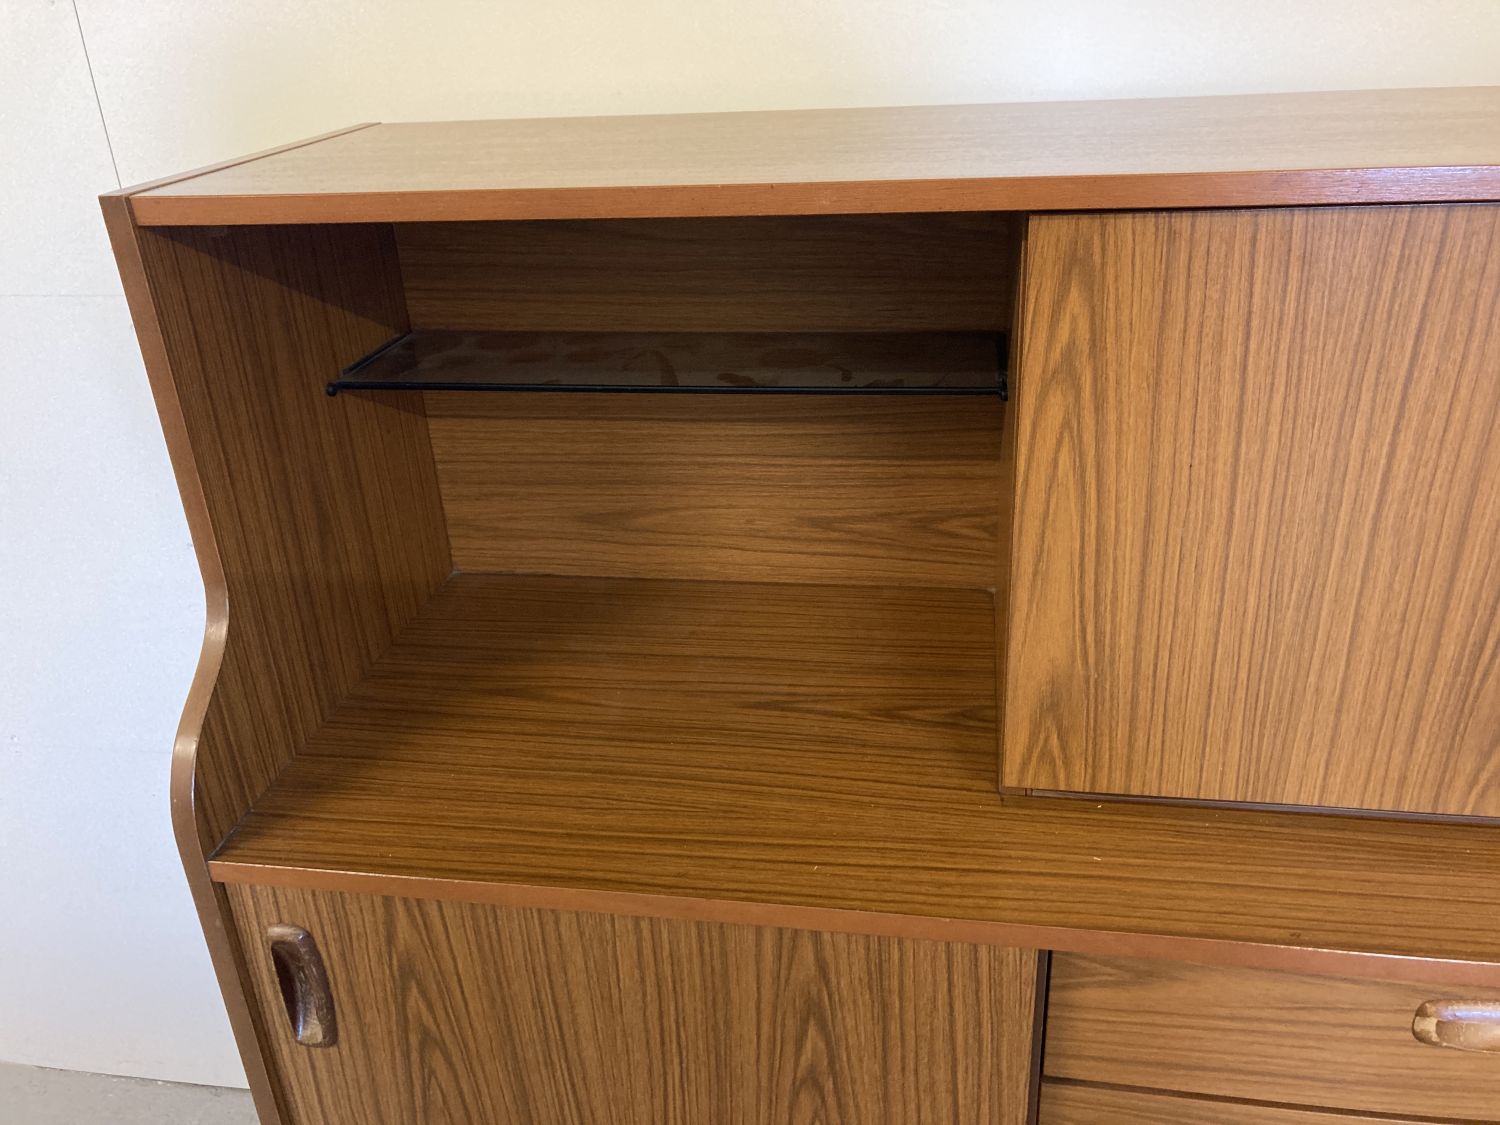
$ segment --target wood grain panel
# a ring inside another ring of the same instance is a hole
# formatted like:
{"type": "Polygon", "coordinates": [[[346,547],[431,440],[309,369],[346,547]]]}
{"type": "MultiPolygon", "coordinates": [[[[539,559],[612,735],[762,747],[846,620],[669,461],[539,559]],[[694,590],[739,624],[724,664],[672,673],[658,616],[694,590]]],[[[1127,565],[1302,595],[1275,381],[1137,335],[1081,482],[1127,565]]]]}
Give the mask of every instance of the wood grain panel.
{"type": "Polygon", "coordinates": [[[1113,209],[1500,199],[1499,88],[1327,92],[1198,98],[907,107],[383,125],[143,192],[133,202],[144,223],[326,222],[941,211],[1113,209]]]}
{"type": "Polygon", "coordinates": [[[379,227],[141,232],[141,248],[169,371],[156,383],[166,425],[183,427],[186,442],[174,450],[180,474],[197,477],[207,520],[195,527],[208,585],[210,622],[203,663],[218,670],[203,711],[184,720],[191,799],[205,850],[213,848],[450,570],[448,552],[420,395],[329,400],[321,390],[330,374],[406,326],[391,235],[379,227]]]}
{"type": "Polygon", "coordinates": [[[1039,1125],[1432,1125],[1432,1119],[1418,1120],[1413,1118],[1326,1111],[1297,1107],[1259,1104],[1249,1102],[1174,1095],[1158,1091],[1103,1087],[1050,1080],[1042,1082],[1039,1125]]]}
{"type": "Polygon", "coordinates": [[[228,912],[226,891],[209,878],[205,845],[193,803],[194,766],[202,720],[218,676],[223,647],[222,627],[226,608],[223,571],[187,434],[184,415],[173,381],[166,347],[146,273],[141,234],[131,217],[128,199],[119,192],[100,196],[101,209],[149,377],[204,580],[209,620],[202,656],[194,674],[175,741],[170,786],[174,836],[204,935],[257,1113],[264,1125],[283,1125],[280,1098],[261,1051],[257,1016],[250,1007],[243,959],[224,921],[228,912]]]}
{"type": "Polygon", "coordinates": [[[406,324],[390,233],[376,228],[181,232],[137,230],[121,194],[101,199],[204,578],[208,618],[203,649],[176,738],[171,781],[173,827],[259,1115],[269,1125],[283,1121],[281,1099],[258,1048],[258,1016],[247,1008],[243,957],[225,923],[226,899],[209,880],[204,860],[311,729],[449,570],[446,541],[419,396],[330,410],[316,393],[320,378],[406,324]]]}
{"type": "Polygon", "coordinates": [[[991,587],[998,548],[1000,402],[993,399],[861,399],[665,396],[491,395],[429,392],[427,412],[455,564],[462,570],[716,580],[894,583],[991,587]]]}
{"type": "Polygon", "coordinates": [[[216,878],[504,902],[1059,948],[1081,948],[1499,984],[1500,832],[1473,826],[1253,812],[998,798],[995,790],[994,621],[990,595],[972,590],[459,575],[442,589],[279,778],[214,859],[216,878]]]}
{"type": "MultiPolygon", "coordinates": [[[[1500,1120],[1500,1066],[1494,1056],[1423,1045],[1411,1035],[1412,1015],[1421,1002],[1450,995],[1444,986],[1306,976],[1236,968],[1194,966],[1175,962],[1059,955],[1052,960],[1045,1065],[1048,1076],[1376,1113],[1402,1114],[1447,1120],[1500,1120]]],[[[1463,999],[1500,998],[1500,988],[1466,990],[1463,999]]]]}
{"type": "Polygon", "coordinates": [[[1030,1104],[1038,956],[1034,951],[601,915],[487,907],[245,886],[230,889],[242,940],[252,952],[258,1001],[272,1014],[281,1012],[276,977],[261,935],[272,922],[288,921],[314,934],[332,979],[341,1033],[332,1050],[299,1048],[286,1022],[271,1021],[269,1049],[293,1098],[291,1125],[464,1125],[501,1121],[548,1125],[932,1125],[966,1122],[1024,1125],[1030,1104]]]}
{"type": "Polygon", "coordinates": [[[1500,206],[1044,217],[1033,221],[1027,249],[1025,329],[1015,393],[1018,450],[1012,634],[1003,778],[1021,788],[1484,816],[1500,816],[1500,332],[1500,206]]]}
{"type": "Polygon", "coordinates": [[[951,331],[1004,329],[1010,325],[1022,219],[1002,214],[734,218],[612,221],[399,224],[395,229],[412,323],[419,328],[526,331],[951,331]]]}

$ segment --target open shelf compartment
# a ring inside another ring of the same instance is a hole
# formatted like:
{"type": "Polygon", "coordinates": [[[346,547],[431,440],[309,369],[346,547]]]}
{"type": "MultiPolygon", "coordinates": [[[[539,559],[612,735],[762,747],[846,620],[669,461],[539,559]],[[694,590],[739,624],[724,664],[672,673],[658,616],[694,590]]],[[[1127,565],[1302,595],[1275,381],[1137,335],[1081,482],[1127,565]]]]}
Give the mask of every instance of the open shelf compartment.
{"type": "Polygon", "coordinates": [[[1091,930],[1094,948],[1131,949],[1132,933],[1187,938],[1182,952],[1203,958],[1221,941],[1481,960],[1492,939],[1482,911],[1448,916],[1438,932],[1426,924],[1500,863],[1500,839],[1481,829],[1376,819],[997,797],[994,761],[996,735],[995,620],[991,595],[975,590],[460,574],[449,580],[263,795],[211,861],[219,880],[771,922],[986,940],[986,925],[1034,927],[1001,935],[1069,949],[1091,930]]]}
{"type": "MultiPolygon", "coordinates": [[[[1500,832],[1484,827],[999,796],[996,603],[1007,603],[1017,434],[999,397],[716,395],[484,395],[414,390],[322,398],[329,372],[415,326],[453,332],[750,333],[761,343],[808,332],[868,343],[889,330],[915,334],[930,362],[933,341],[1012,332],[1019,224],[1006,216],[763,220],[253,228],[155,233],[142,245],[175,294],[161,322],[204,488],[235,625],[215,618],[216,684],[193,756],[179,758],[177,804],[207,847],[218,880],[886,933],[1027,947],[1181,956],[1368,971],[1367,954],[1452,965],[1453,974],[1491,972],[1499,907],[1500,832]]],[[[1040,730],[1038,752],[1062,753],[1068,732],[1040,730]]]]}
{"type": "Polygon", "coordinates": [[[1003,395],[1006,346],[1003,332],[538,332],[425,330],[406,333],[345,369],[327,388],[330,396],[342,390],[418,389],[442,390],[830,394],[1003,395]]]}

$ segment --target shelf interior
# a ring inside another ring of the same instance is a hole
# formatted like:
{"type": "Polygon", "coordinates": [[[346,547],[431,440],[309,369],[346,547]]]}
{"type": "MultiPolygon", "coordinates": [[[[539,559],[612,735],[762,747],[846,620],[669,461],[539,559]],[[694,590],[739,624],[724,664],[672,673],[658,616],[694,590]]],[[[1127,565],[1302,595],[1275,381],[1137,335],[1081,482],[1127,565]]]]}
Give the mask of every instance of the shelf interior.
{"type": "Polygon", "coordinates": [[[995,787],[997,710],[994,599],[984,590],[457,574],[447,582],[266,792],[212,859],[211,871],[222,881],[336,886],[353,875],[385,893],[470,894],[487,887],[556,888],[584,894],[666,896],[698,903],[696,916],[777,919],[777,907],[854,911],[895,918],[1057,927],[1479,961],[1491,958],[1500,920],[1500,835],[1488,828],[1282,813],[998,797],[995,787]]]}
{"type": "Polygon", "coordinates": [[[343,390],[417,389],[442,390],[833,394],[1000,394],[1005,335],[980,332],[536,332],[423,330],[406,333],[349,367],[327,387],[330,394],[343,390]]]}

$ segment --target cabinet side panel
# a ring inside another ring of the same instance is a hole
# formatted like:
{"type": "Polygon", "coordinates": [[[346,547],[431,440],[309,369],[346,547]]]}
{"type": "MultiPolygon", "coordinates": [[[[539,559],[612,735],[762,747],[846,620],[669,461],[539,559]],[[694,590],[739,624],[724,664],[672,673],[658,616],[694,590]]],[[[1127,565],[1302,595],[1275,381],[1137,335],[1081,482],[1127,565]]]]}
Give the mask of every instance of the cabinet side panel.
{"type": "Polygon", "coordinates": [[[446,535],[420,395],[326,397],[322,387],[333,372],[406,328],[393,242],[388,227],[349,227],[140,230],[138,238],[172,381],[222,575],[223,591],[209,590],[210,631],[225,629],[221,665],[197,741],[193,797],[202,846],[211,851],[295,750],[450,571],[446,535]]]}
{"type": "Polygon", "coordinates": [[[947,1125],[956,1121],[1024,1125],[1030,1107],[1038,958],[1036,952],[959,944],[254,887],[228,887],[262,1004],[271,1017],[270,1047],[289,1083],[295,1125],[406,1125],[469,1125],[481,1121],[525,1121],[537,1125],[812,1125],[826,1121],[873,1125],[947,1125]],[[275,921],[303,926],[318,940],[335,995],[341,1040],[332,1050],[299,1047],[288,1030],[263,933],[275,921]]]}
{"type": "Polygon", "coordinates": [[[1021,370],[1016,381],[1017,503],[1004,765],[1006,785],[1035,789],[1463,815],[1500,816],[1500,312],[1500,207],[1481,205],[1036,217],[1028,232],[1021,370]]]}

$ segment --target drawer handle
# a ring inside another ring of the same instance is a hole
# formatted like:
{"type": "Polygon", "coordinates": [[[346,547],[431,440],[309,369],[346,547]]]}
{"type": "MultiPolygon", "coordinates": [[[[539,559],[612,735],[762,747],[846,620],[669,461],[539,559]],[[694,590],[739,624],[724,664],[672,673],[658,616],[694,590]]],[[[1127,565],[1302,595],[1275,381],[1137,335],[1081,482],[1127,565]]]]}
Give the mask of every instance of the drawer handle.
{"type": "Polygon", "coordinates": [[[1500,1001],[1437,1000],[1424,1002],[1415,1012],[1411,1030],[1416,1039],[1425,1044],[1468,1051],[1500,1053],[1500,1001]]]}
{"type": "Polygon", "coordinates": [[[325,967],[315,940],[304,928],[284,923],[276,923],[268,927],[267,936],[281,996],[294,1037],[299,1044],[311,1047],[332,1047],[338,1038],[333,999],[325,967]]]}

